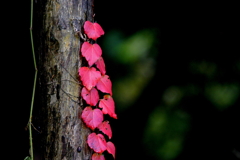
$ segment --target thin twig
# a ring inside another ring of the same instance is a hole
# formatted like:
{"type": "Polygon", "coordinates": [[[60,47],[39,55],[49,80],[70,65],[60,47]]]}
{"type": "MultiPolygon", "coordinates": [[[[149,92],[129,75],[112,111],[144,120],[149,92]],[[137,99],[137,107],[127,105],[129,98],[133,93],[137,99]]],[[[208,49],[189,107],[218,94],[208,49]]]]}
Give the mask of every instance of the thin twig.
{"type": "Polygon", "coordinates": [[[33,124],[31,124],[34,129],[39,133],[43,133],[37,129],[33,124]]]}
{"type": "Polygon", "coordinates": [[[62,92],[66,94],[72,101],[78,104],[80,103],[76,101],[71,98],[71,96],[75,98],[79,98],[79,97],[72,95],[69,93],[68,93],[62,89],[60,88],[62,92]]]}
{"type": "Polygon", "coordinates": [[[30,113],[28,125],[29,131],[30,148],[30,154],[31,160],[34,160],[33,153],[32,136],[32,127],[31,129],[32,123],[32,114],[34,101],[35,93],[36,84],[37,74],[37,68],[35,56],[34,47],[33,41],[32,30],[33,14],[33,0],[31,0],[31,10],[30,27],[30,33],[31,41],[32,51],[34,63],[35,71],[34,82],[33,86],[33,90],[31,104],[30,113]]]}

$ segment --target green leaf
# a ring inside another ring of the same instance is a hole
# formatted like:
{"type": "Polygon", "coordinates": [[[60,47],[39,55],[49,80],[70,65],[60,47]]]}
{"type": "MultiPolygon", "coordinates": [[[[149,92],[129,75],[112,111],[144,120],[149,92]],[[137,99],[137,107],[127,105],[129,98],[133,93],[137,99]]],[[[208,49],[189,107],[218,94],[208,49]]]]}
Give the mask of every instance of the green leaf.
{"type": "Polygon", "coordinates": [[[28,156],[23,159],[25,160],[31,160],[31,157],[28,156]]]}

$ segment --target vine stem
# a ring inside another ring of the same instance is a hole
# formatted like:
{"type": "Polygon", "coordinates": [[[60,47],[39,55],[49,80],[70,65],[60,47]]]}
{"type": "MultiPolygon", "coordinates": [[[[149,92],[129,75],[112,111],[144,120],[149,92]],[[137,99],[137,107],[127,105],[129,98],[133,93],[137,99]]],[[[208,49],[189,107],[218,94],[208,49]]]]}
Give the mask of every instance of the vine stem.
{"type": "Polygon", "coordinates": [[[34,48],[33,39],[32,30],[33,14],[33,0],[31,0],[31,6],[30,23],[30,30],[31,44],[33,57],[35,70],[34,82],[33,87],[32,97],[30,111],[29,121],[28,124],[29,132],[30,148],[30,154],[31,160],[34,160],[33,154],[33,150],[32,135],[32,114],[34,101],[35,93],[36,84],[37,74],[37,70],[38,72],[37,68],[35,55],[34,48]]]}

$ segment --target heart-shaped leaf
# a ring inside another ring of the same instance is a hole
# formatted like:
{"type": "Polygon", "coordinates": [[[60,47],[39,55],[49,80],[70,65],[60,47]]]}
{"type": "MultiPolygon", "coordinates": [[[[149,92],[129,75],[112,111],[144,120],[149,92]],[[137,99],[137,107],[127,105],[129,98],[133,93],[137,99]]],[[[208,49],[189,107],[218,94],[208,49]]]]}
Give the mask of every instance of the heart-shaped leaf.
{"type": "Polygon", "coordinates": [[[103,99],[100,99],[99,103],[99,107],[103,109],[102,110],[103,114],[108,114],[113,118],[117,119],[117,115],[115,113],[115,104],[113,98],[109,95],[104,95],[103,99]]]}
{"type": "Polygon", "coordinates": [[[107,149],[108,153],[112,154],[114,159],[115,159],[115,149],[116,151],[115,146],[112,142],[108,141],[107,144],[107,149]]]}
{"type": "Polygon", "coordinates": [[[95,40],[101,36],[102,35],[104,35],[104,32],[102,28],[99,24],[95,22],[96,23],[89,22],[91,21],[87,21],[85,22],[83,28],[84,26],[84,31],[87,35],[88,37],[94,40],[95,40]]]}
{"type": "Polygon", "coordinates": [[[107,148],[107,144],[105,139],[103,135],[101,134],[97,134],[93,132],[94,133],[89,134],[88,139],[87,137],[87,142],[89,147],[95,151],[93,152],[100,153],[104,152],[107,148]]]}
{"type": "Polygon", "coordinates": [[[88,68],[90,67],[81,67],[79,70],[79,75],[81,80],[83,84],[83,86],[85,86],[89,91],[94,87],[95,87],[97,83],[101,77],[101,73],[100,72],[95,69],[97,68],[92,67],[88,68]]]}
{"type": "Polygon", "coordinates": [[[88,90],[84,87],[83,88],[81,92],[81,96],[86,102],[88,104],[92,106],[95,106],[97,103],[99,99],[99,95],[97,89],[93,87],[90,91],[88,90]]]}
{"type": "Polygon", "coordinates": [[[109,137],[110,140],[112,136],[112,131],[110,126],[109,121],[105,121],[101,123],[97,128],[109,137]]]}
{"type": "Polygon", "coordinates": [[[99,69],[103,76],[104,75],[105,75],[106,72],[105,65],[104,61],[102,57],[100,57],[95,63],[97,68],[99,69]]]}
{"type": "Polygon", "coordinates": [[[112,84],[110,80],[108,75],[103,75],[99,80],[97,84],[96,85],[97,89],[105,93],[110,93],[108,94],[112,95],[112,84]]]}
{"type": "Polygon", "coordinates": [[[98,44],[97,43],[91,44],[88,42],[84,42],[82,45],[81,50],[82,56],[85,57],[88,62],[89,66],[91,66],[99,59],[102,54],[102,50],[98,44]]]}
{"type": "Polygon", "coordinates": [[[91,160],[105,160],[105,158],[103,154],[93,153],[92,158],[91,160]]]}
{"type": "Polygon", "coordinates": [[[97,109],[93,109],[90,107],[85,107],[81,115],[81,119],[82,118],[84,122],[87,126],[88,127],[93,130],[102,123],[103,119],[103,114],[101,110],[96,108],[97,109]]]}

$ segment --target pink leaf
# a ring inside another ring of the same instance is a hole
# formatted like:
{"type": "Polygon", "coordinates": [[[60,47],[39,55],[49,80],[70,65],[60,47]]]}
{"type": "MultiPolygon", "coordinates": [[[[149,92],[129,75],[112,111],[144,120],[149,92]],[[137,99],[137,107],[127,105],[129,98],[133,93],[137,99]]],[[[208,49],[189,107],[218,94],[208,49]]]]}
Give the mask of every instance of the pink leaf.
{"type": "Polygon", "coordinates": [[[115,159],[115,150],[116,152],[115,146],[112,142],[108,141],[110,142],[107,142],[107,149],[108,153],[112,154],[114,159],[115,159]]]}
{"type": "Polygon", "coordinates": [[[101,73],[100,72],[95,69],[97,68],[92,67],[88,68],[90,67],[81,67],[79,70],[79,75],[81,80],[83,84],[83,86],[84,86],[89,90],[90,90],[94,87],[95,87],[97,83],[101,77],[101,73]]]}
{"type": "Polygon", "coordinates": [[[94,40],[95,40],[101,36],[102,35],[104,35],[104,32],[102,28],[99,24],[95,22],[96,23],[89,22],[91,21],[87,21],[85,22],[83,28],[84,26],[84,31],[87,35],[88,37],[93,39],[94,40]]]}
{"type": "Polygon", "coordinates": [[[93,130],[102,123],[103,119],[103,114],[101,110],[99,109],[93,109],[90,107],[85,107],[85,108],[82,113],[81,115],[81,119],[82,118],[84,122],[87,126],[88,127],[93,130]]]}
{"type": "Polygon", "coordinates": [[[100,71],[102,74],[103,75],[105,75],[106,72],[105,65],[104,61],[102,57],[100,57],[95,63],[97,67],[100,71]]]}
{"type": "Polygon", "coordinates": [[[104,95],[103,99],[100,99],[99,103],[99,107],[103,109],[102,110],[103,114],[108,114],[113,118],[117,119],[117,115],[115,113],[115,104],[112,97],[109,95],[104,95]]]}
{"type": "Polygon", "coordinates": [[[107,144],[105,139],[103,135],[101,134],[97,134],[93,132],[94,133],[89,134],[88,139],[87,137],[87,142],[89,147],[94,150],[94,152],[100,153],[104,152],[107,148],[107,144]]]}
{"type": "Polygon", "coordinates": [[[97,89],[98,89],[103,92],[106,93],[110,93],[108,94],[112,95],[112,84],[110,80],[108,75],[105,75],[101,77],[96,85],[97,89]]]}
{"type": "Polygon", "coordinates": [[[90,160],[105,160],[105,158],[103,154],[94,153],[92,156],[92,159],[90,160]]]}
{"type": "Polygon", "coordinates": [[[102,50],[98,44],[96,42],[95,44],[91,44],[88,42],[84,42],[81,48],[81,52],[83,57],[85,57],[88,62],[89,66],[91,66],[99,59],[102,54],[102,50]]]}
{"type": "Polygon", "coordinates": [[[81,96],[86,102],[88,104],[92,106],[95,106],[97,103],[99,99],[99,95],[97,89],[93,87],[90,91],[88,90],[84,87],[83,88],[81,92],[81,96]]]}
{"type": "Polygon", "coordinates": [[[101,123],[97,128],[99,128],[100,132],[101,131],[109,137],[110,140],[112,136],[112,131],[110,125],[109,126],[109,121],[105,121],[101,123]]]}

